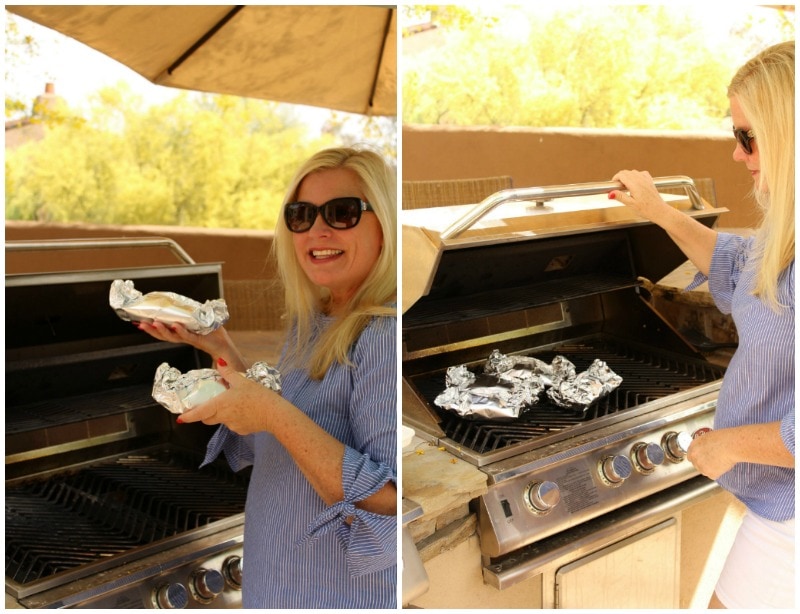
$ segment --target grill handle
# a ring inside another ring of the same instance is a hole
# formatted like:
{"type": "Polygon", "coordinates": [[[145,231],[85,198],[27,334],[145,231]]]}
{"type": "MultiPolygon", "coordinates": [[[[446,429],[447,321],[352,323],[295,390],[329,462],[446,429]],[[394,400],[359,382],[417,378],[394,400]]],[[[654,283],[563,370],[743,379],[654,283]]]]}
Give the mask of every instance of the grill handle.
{"type": "MultiPolygon", "coordinates": [[[[612,190],[624,189],[624,185],[614,181],[523,188],[502,190],[489,196],[442,232],[440,236],[444,240],[455,238],[495,208],[504,203],[517,200],[542,201],[559,198],[606,193],[612,190]]],[[[689,176],[668,176],[653,179],[657,188],[681,188],[685,190],[693,209],[703,210],[704,206],[693,181],[689,176]]]]}
{"type": "Polygon", "coordinates": [[[164,237],[144,237],[142,238],[122,238],[51,240],[29,241],[7,241],[5,247],[7,252],[38,251],[65,250],[94,249],[102,249],[140,247],[166,247],[179,259],[189,265],[195,264],[194,260],[174,240],[164,237]]]}

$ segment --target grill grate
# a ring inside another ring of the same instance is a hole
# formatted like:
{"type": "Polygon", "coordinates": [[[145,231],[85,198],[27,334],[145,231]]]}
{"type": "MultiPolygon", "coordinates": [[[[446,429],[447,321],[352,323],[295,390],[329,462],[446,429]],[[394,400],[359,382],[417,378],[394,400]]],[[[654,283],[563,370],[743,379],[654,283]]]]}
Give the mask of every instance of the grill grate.
{"type": "MultiPolygon", "coordinates": [[[[585,371],[595,358],[605,361],[623,380],[620,386],[609,394],[599,399],[582,412],[567,411],[548,401],[545,395],[540,396],[539,404],[523,413],[513,421],[466,419],[434,405],[434,400],[445,388],[445,371],[416,375],[414,382],[421,394],[442,419],[441,426],[446,435],[458,445],[480,454],[494,452],[606,416],[631,410],[641,405],[721,378],[725,370],[715,365],[678,356],[659,353],[651,348],[641,348],[615,339],[598,338],[576,342],[568,342],[546,350],[526,353],[549,363],[557,355],[563,355],[575,364],[577,372],[585,371]]],[[[469,366],[475,372],[481,369],[482,364],[469,366]]]]}
{"type": "Polygon", "coordinates": [[[105,559],[153,542],[198,528],[243,512],[248,479],[246,474],[234,475],[223,465],[213,465],[198,470],[202,457],[188,451],[162,448],[152,453],[138,453],[93,465],[72,473],[6,487],[6,576],[23,585],[66,570],[105,559]]]}

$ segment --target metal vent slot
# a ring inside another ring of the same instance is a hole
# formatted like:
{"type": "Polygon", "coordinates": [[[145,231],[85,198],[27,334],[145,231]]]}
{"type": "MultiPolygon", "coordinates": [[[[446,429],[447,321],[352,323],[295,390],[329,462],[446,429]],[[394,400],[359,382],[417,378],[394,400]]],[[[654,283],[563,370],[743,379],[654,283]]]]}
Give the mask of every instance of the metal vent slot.
{"type": "Polygon", "coordinates": [[[422,301],[411,308],[403,317],[403,330],[412,330],[417,328],[440,325],[526,309],[608,292],[623,288],[635,287],[639,283],[634,279],[610,275],[588,275],[537,283],[533,285],[472,294],[468,299],[456,297],[422,301]]]}
{"type": "Polygon", "coordinates": [[[152,399],[152,384],[117,389],[100,393],[88,394],[32,403],[17,407],[6,409],[6,435],[15,434],[87,420],[100,417],[152,407],[161,407],[152,399]]]}

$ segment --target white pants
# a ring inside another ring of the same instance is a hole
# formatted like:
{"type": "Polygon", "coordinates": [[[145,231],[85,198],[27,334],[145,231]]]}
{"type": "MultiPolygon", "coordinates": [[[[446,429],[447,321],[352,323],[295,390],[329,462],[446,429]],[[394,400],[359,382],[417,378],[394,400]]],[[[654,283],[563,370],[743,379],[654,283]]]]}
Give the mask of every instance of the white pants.
{"type": "Polygon", "coordinates": [[[774,522],[747,511],[742,522],[715,589],[717,596],[727,609],[795,608],[795,556],[794,519],[783,522],[774,522]]]}

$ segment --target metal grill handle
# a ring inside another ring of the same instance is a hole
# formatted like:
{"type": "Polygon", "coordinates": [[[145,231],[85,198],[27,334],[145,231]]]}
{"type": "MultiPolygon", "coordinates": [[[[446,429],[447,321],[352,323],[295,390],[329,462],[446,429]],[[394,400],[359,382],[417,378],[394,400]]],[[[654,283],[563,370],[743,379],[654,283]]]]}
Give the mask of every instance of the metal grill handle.
{"type": "MultiPolygon", "coordinates": [[[[612,190],[626,189],[622,183],[613,181],[523,188],[502,190],[489,196],[442,232],[441,239],[445,240],[454,238],[458,236],[499,205],[512,201],[544,201],[559,198],[606,193],[612,190]]],[[[693,181],[689,176],[668,176],[653,179],[657,188],[684,188],[691,204],[694,209],[703,210],[704,206],[693,181]]]]}
{"type": "Polygon", "coordinates": [[[137,247],[166,247],[179,259],[188,264],[195,264],[194,260],[174,240],[163,237],[121,238],[52,240],[28,241],[7,241],[5,247],[7,252],[36,251],[65,250],[122,248],[137,247]]]}

